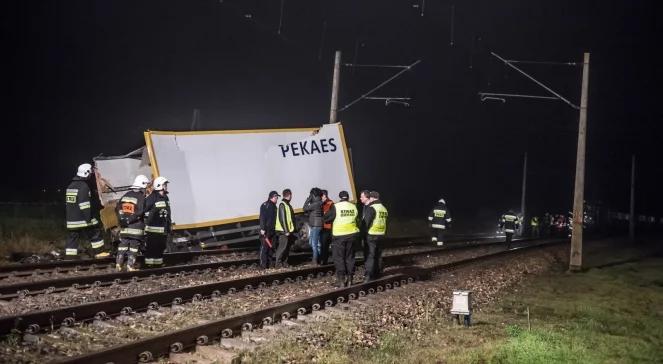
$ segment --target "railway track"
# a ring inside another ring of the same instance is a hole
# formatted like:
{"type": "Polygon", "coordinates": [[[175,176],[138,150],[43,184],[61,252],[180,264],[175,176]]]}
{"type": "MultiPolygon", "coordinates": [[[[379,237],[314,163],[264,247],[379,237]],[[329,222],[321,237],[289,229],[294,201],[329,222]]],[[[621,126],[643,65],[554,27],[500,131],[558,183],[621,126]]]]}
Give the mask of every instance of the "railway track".
{"type": "MultiPolygon", "coordinates": [[[[31,333],[35,333],[45,329],[54,329],[61,326],[72,326],[79,322],[94,320],[153,309],[166,305],[175,305],[236,292],[245,289],[252,289],[269,285],[275,285],[319,277],[334,273],[333,265],[326,265],[317,267],[307,268],[264,275],[256,275],[242,279],[225,281],[168,290],[111,300],[90,303],[0,318],[0,335],[4,335],[15,330],[31,333]]],[[[431,249],[396,255],[388,255],[383,258],[384,265],[408,264],[414,259],[423,255],[429,255],[442,254],[450,251],[469,250],[473,249],[478,245],[431,249]]],[[[501,242],[482,243],[478,246],[488,246],[501,244],[501,242]]],[[[126,273],[116,273],[108,278],[119,275],[132,280],[126,273]]],[[[155,274],[146,270],[144,274],[155,274]]],[[[145,279],[156,279],[155,275],[145,279]]],[[[308,259],[308,256],[299,256],[303,259],[308,259]]],[[[357,263],[361,264],[362,260],[358,258],[357,263]]],[[[118,284],[114,280],[112,284],[118,284]]]]}
{"type": "Polygon", "coordinates": [[[202,345],[210,344],[216,340],[235,336],[246,330],[271,325],[277,322],[354,300],[362,296],[383,292],[415,281],[429,278],[434,271],[451,271],[465,266],[482,263],[496,258],[565,243],[567,239],[544,243],[540,243],[463,260],[432,266],[427,268],[413,267],[401,268],[378,280],[335,290],[245,313],[207,322],[202,324],[108,348],[104,350],[65,359],[61,363],[106,363],[149,362],[171,353],[178,353],[202,345]]]}

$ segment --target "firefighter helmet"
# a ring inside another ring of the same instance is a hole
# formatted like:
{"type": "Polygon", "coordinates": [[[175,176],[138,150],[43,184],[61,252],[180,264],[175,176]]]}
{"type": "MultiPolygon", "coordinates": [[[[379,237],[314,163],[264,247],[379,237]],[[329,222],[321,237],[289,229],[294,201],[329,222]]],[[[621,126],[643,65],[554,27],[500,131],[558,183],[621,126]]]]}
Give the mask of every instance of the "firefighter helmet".
{"type": "Polygon", "coordinates": [[[168,179],[162,176],[158,176],[153,182],[153,184],[154,190],[159,191],[165,190],[164,189],[165,184],[169,182],[168,179]]]}
{"type": "Polygon", "coordinates": [[[131,187],[131,188],[136,189],[145,189],[149,183],[150,182],[148,178],[146,176],[142,175],[138,175],[135,179],[131,187]]]}
{"type": "Polygon", "coordinates": [[[90,164],[86,163],[79,165],[77,173],[77,176],[84,178],[87,178],[92,172],[92,167],[90,164]]]}

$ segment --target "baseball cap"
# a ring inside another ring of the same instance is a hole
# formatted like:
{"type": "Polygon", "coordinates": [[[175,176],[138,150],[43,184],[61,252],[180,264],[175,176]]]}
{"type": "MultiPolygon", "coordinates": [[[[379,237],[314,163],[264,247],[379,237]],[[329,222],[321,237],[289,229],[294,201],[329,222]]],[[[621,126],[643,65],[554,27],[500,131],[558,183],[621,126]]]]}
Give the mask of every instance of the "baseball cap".
{"type": "Polygon", "coordinates": [[[339,198],[344,199],[348,199],[349,197],[349,193],[346,191],[341,191],[339,194],[339,198]]]}
{"type": "Polygon", "coordinates": [[[271,198],[275,196],[280,197],[281,197],[276,191],[273,191],[269,192],[269,198],[271,198]]]}

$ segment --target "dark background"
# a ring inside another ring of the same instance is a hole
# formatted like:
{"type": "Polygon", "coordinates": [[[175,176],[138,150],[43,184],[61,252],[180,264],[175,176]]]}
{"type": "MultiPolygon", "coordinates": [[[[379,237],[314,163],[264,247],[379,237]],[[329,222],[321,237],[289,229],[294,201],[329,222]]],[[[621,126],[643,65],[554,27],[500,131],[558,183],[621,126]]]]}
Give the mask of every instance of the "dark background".
{"type": "MultiPolygon", "coordinates": [[[[334,1],[285,0],[281,35],[277,34],[281,1],[276,0],[106,1],[12,1],[3,3],[3,85],[2,200],[29,201],[60,198],[55,191],[65,186],[79,164],[101,153],[108,155],[123,154],[143,145],[142,130],[189,130],[194,107],[202,111],[197,129],[268,128],[318,126],[328,120],[334,49],[343,50],[344,62],[405,65],[421,58],[422,63],[374,95],[413,97],[410,108],[365,99],[340,114],[353,155],[357,188],[378,189],[395,215],[424,216],[437,198],[444,197],[456,215],[489,217],[508,208],[519,209],[523,153],[528,152],[528,212],[565,212],[571,210],[577,136],[578,112],[562,102],[510,99],[505,102],[480,102],[477,91],[546,95],[544,91],[489,55],[491,50],[508,59],[581,62],[583,51],[591,52],[587,152],[586,201],[628,211],[631,153],[637,154],[637,213],[662,215],[660,141],[662,133],[659,89],[661,74],[656,49],[660,47],[659,15],[653,1],[569,1],[493,0],[427,1],[421,17],[421,0],[356,0],[334,1]],[[454,44],[450,46],[452,9],[454,5],[454,44]]],[[[521,67],[578,105],[580,101],[581,67],[525,64],[521,67]]],[[[395,70],[342,68],[340,106],[345,105],[393,74],[395,70]]]]}

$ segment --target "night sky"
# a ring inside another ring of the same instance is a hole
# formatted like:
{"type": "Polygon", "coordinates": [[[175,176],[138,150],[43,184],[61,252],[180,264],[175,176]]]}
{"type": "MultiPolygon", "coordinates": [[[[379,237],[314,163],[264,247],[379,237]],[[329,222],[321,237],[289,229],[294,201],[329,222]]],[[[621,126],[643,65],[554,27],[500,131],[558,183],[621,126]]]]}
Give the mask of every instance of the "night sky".
{"type": "MultiPolygon", "coordinates": [[[[16,0],[3,3],[3,157],[2,200],[36,201],[68,183],[77,165],[99,154],[118,155],[143,146],[143,130],[189,130],[194,107],[200,109],[199,129],[237,129],[318,126],[328,121],[334,49],[342,50],[345,63],[406,65],[420,59],[421,63],[373,96],[413,97],[409,107],[364,99],[340,114],[353,155],[357,188],[378,189],[395,215],[424,216],[437,198],[445,197],[452,211],[472,219],[519,207],[523,153],[529,152],[528,211],[570,211],[574,178],[578,112],[562,102],[510,99],[505,102],[480,102],[478,91],[548,95],[543,90],[490,56],[491,50],[508,59],[581,63],[583,51],[591,52],[587,149],[586,200],[628,211],[631,154],[637,154],[637,212],[662,216],[661,163],[660,59],[654,55],[660,46],[659,15],[653,1],[552,1],[506,0],[426,1],[422,17],[422,0],[340,1],[285,0],[280,35],[278,31],[281,0],[103,1],[38,1],[16,0]]],[[[519,66],[578,105],[580,101],[581,67],[526,64],[519,66]]],[[[340,106],[345,105],[397,71],[393,69],[342,68],[340,106]]]]}

